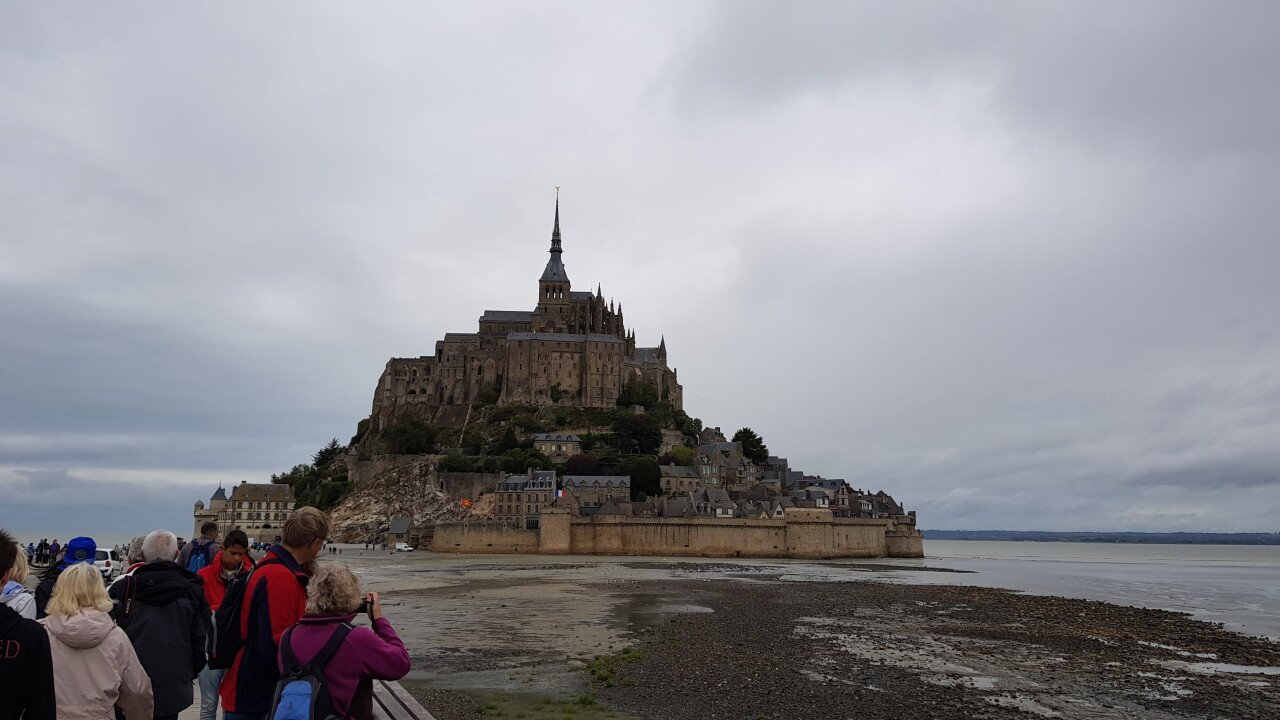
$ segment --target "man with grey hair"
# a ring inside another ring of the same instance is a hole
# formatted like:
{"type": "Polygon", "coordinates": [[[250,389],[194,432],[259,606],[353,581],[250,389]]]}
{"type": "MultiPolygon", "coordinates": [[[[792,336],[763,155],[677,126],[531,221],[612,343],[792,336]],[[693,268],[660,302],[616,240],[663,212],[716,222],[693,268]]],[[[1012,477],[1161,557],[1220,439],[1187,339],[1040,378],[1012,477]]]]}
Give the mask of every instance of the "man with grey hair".
{"type": "Polygon", "coordinates": [[[118,624],[130,639],[138,657],[151,680],[155,701],[155,720],[174,718],[194,702],[193,681],[206,663],[205,649],[210,614],[200,579],[175,561],[180,551],[176,535],[166,530],[157,530],[146,535],[141,544],[141,555],[145,564],[135,570],[124,581],[111,586],[109,593],[116,605],[113,614],[118,624]]]}

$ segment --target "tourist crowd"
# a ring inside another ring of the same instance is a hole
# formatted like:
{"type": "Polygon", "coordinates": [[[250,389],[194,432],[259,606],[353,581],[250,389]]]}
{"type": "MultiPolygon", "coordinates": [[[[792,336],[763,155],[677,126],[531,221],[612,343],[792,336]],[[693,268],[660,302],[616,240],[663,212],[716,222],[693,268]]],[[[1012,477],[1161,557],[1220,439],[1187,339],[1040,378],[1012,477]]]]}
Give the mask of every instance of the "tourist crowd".
{"type": "Polygon", "coordinates": [[[306,701],[338,718],[366,719],[373,716],[372,679],[401,679],[411,668],[407,651],[383,614],[377,593],[363,593],[355,575],[345,564],[317,563],[330,529],[327,514],[309,506],[290,513],[278,539],[255,564],[247,534],[235,529],[222,538],[216,523],[205,523],[201,538],[182,544],[173,533],[161,529],[134,539],[127,549],[128,568],[108,587],[95,563],[97,545],[88,537],[75,537],[59,548],[57,541],[20,547],[11,535],[0,529],[0,666],[0,720],[168,720],[194,704],[198,683],[201,720],[215,720],[220,703],[225,720],[258,720],[285,713],[272,706],[299,701],[290,681],[313,674],[317,691],[306,701]],[[33,593],[26,586],[31,564],[48,564],[33,593]],[[371,627],[353,626],[355,616],[367,612],[371,627]]]}

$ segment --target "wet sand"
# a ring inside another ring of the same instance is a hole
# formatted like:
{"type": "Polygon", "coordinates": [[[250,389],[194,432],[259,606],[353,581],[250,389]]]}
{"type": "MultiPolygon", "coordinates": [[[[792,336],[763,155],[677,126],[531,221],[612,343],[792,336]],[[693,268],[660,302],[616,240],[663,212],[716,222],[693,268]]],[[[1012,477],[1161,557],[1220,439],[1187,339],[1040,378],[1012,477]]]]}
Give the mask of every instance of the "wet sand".
{"type": "MultiPolygon", "coordinates": [[[[386,612],[410,649],[416,670],[403,682],[439,720],[488,717],[539,718],[870,718],[1039,717],[1086,718],[1280,718],[1280,643],[1234,633],[1181,614],[963,586],[965,575],[952,573],[956,586],[885,582],[904,569],[891,561],[820,563],[795,561],[407,554],[393,556],[346,550],[336,558],[351,563],[371,588],[385,593],[386,612]]],[[[909,569],[930,573],[926,563],[909,569]]]]}

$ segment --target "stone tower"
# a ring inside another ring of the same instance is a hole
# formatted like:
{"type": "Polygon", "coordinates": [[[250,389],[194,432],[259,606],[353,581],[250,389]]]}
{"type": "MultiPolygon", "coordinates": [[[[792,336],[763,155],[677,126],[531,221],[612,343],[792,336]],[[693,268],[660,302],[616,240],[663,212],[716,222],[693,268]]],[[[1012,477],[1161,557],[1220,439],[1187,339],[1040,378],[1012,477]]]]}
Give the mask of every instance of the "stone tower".
{"type": "Polygon", "coordinates": [[[540,322],[535,324],[535,331],[554,333],[563,333],[568,331],[571,284],[562,260],[562,252],[557,191],[550,256],[539,282],[539,300],[535,312],[540,322]]]}

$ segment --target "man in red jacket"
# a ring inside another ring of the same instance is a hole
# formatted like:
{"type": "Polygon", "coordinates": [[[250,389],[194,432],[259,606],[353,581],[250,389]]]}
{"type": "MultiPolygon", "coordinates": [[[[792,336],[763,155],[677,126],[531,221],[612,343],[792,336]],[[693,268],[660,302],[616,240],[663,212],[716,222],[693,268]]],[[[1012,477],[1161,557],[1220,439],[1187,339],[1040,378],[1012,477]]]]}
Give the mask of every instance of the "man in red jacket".
{"type": "MultiPolygon", "coordinates": [[[[252,571],[253,565],[248,556],[248,537],[243,531],[233,530],[227,535],[220,551],[214,557],[212,563],[200,569],[197,574],[203,582],[204,594],[211,611],[216,612],[226,593],[229,583],[241,573],[252,571]]],[[[200,720],[215,720],[219,701],[219,688],[226,669],[216,669],[206,666],[198,676],[201,697],[200,720]]]]}
{"type": "Polygon", "coordinates": [[[329,517],[317,508],[305,507],[290,513],[283,526],[280,544],[273,545],[254,570],[245,587],[245,600],[241,610],[241,633],[244,643],[221,681],[220,695],[224,710],[224,720],[262,720],[269,710],[279,676],[277,660],[281,635],[305,614],[308,573],[304,568],[319,555],[329,531],[329,517]]]}

